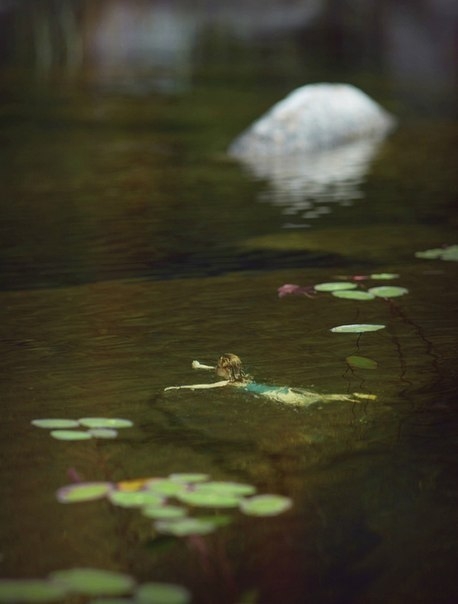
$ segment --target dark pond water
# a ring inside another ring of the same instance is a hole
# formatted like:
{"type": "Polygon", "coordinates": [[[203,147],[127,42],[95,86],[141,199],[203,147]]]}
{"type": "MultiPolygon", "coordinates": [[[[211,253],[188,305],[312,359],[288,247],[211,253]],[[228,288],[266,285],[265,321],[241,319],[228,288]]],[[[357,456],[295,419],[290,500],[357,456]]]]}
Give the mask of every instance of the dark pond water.
{"type": "Polygon", "coordinates": [[[1,286],[2,334],[0,349],[2,393],[0,573],[1,577],[44,577],[55,569],[84,566],[129,572],[140,581],[168,581],[188,586],[196,603],[445,603],[457,601],[457,376],[456,317],[458,296],[456,263],[415,258],[415,251],[456,243],[456,127],[449,90],[431,79],[406,85],[395,71],[357,60],[358,50],[334,64],[321,35],[281,34],[239,42],[208,24],[184,71],[146,77],[143,73],[86,72],[71,79],[67,69],[19,69],[13,52],[5,53],[0,111],[1,286]],[[349,155],[311,160],[306,166],[243,166],[225,156],[226,145],[251,121],[296,85],[325,79],[355,83],[400,117],[399,129],[377,148],[355,147],[349,155]],[[77,476],[90,482],[167,475],[172,472],[207,472],[213,479],[249,482],[261,492],[291,496],[294,508],[278,517],[263,519],[230,512],[232,523],[206,538],[158,539],[150,521],[131,510],[115,509],[102,502],[61,505],[54,492],[77,476]],[[334,402],[305,409],[293,408],[230,390],[162,392],[165,386],[208,380],[191,370],[192,359],[211,363],[226,350],[239,354],[259,381],[336,393],[367,392],[378,397],[358,404],[334,402]],[[343,276],[384,272],[400,274],[392,283],[410,290],[403,298],[365,302],[337,299],[330,295],[277,297],[277,288],[285,283],[316,284],[343,276]],[[115,441],[59,442],[29,424],[36,417],[124,416],[135,423],[115,441]],[[385,330],[361,335],[330,333],[332,326],[355,322],[386,324],[385,330]],[[376,370],[350,368],[345,359],[353,353],[376,360],[376,370]],[[307,62],[309,48],[315,51],[313,62],[307,62]]]}

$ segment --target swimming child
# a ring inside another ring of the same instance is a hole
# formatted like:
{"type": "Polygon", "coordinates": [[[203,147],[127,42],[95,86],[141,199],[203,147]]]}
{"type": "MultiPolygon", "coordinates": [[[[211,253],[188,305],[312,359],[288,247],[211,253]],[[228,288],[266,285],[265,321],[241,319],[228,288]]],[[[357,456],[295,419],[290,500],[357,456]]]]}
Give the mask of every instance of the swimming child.
{"type": "Polygon", "coordinates": [[[331,394],[323,395],[309,390],[268,385],[255,382],[243,369],[241,360],[236,354],[226,353],[219,358],[216,367],[202,364],[197,361],[192,361],[192,368],[197,369],[215,370],[218,377],[224,378],[223,380],[211,383],[166,387],[165,391],[177,389],[189,389],[194,390],[215,388],[229,386],[237,387],[246,392],[267,398],[271,400],[295,405],[306,406],[316,403],[334,401],[361,402],[361,399],[375,399],[374,395],[355,393],[351,395],[331,394]]]}

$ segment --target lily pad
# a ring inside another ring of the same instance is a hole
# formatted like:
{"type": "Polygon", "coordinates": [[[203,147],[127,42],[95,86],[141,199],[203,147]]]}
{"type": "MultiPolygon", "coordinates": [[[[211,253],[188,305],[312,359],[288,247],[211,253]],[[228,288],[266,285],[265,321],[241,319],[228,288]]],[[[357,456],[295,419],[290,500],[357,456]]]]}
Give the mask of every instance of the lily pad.
{"type": "Polygon", "coordinates": [[[286,511],[292,507],[292,500],[287,497],[276,495],[264,494],[266,495],[259,495],[245,499],[240,502],[240,510],[247,515],[258,516],[272,516],[277,515],[286,511]]]}
{"type": "Polygon", "coordinates": [[[252,495],[256,492],[256,488],[252,485],[244,483],[240,483],[228,481],[212,481],[196,485],[194,488],[194,492],[205,493],[212,493],[220,495],[228,495],[238,497],[252,495]]]}
{"type": "Polygon", "coordinates": [[[454,245],[446,246],[439,248],[434,248],[422,251],[415,252],[415,256],[418,258],[427,259],[439,259],[447,261],[458,261],[458,245],[454,245]]]}
{"type": "Polygon", "coordinates": [[[341,291],[336,291],[332,292],[332,295],[339,298],[345,299],[360,300],[365,301],[372,300],[376,297],[374,295],[368,292],[359,290],[343,290],[341,291]]]}
{"type": "Polygon", "coordinates": [[[375,273],[370,275],[370,278],[376,280],[389,280],[399,278],[399,274],[391,273],[375,273]]]}
{"type": "Polygon", "coordinates": [[[442,255],[442,260],[449,261],[458,261],[458,245],[453,245],[446,248],[445,249],[443,254],[442,255]]]}
{"type": "Polygon", "coordinates": [[[105,595],[109,596],[114,595],[120,595],[131,592],[134,588],[136,584],[135,580],[129,575],[112,571],[103,570],[88,568],[75,568],[67,570],[57,571],[51,574],[49,578],[58,585],[62,585],[73,592],[80,594],[100,596],[105,595]]]}
{"type": "Polygon", "coordinates": [[[182,507],[170,505],[155,506],[151,505],[148,505],[142,508],[142,513],[145,517],[157,520],[168,519],[184,518],[187,514],[187,510],[182,507]]]}
{"type": "Polygon", "coordinates": [[[381,286],[379,287],[374,287],[369,289],[368,291],[375,296],[380,297],[387,298],[398,297],[407,294],[409,290],[403,287],[389,286],[381,286]]]}
{"type": "Polygon", "coordinates": [[[239,505],[240,497],[230,494],[219,493],[211,491],[199,491],[184,492],[177,495],[177,496],[181,502],[192,506],[217,508],[236,507],[239,505]]]}
{"type": "Polygon", "coordinates": [[[454,245],[446,246],[439,248],[434,248],[422,251],[415,252],[415,256],[418,258],[427,259],[439,259],[447,261],[458,261],[458,245],[454,245]]]}
{"type": "Polygon", "coordinates": [[[10,604],[35,603],[43,602],[48,603],[62,600],[68,593],[68,591],[65,586],[61,586],[45,580],[25,579],[0,579],[0,603],[10,604]]]}
{"type": "Polygon", "coordinates": [[[113,439],[117,437],[118,436],[118,432],[116,430],[108,428],[93,428],[88,430],[88,431],[94,438],[107,439],[113,439]]]}
{"type": "Polygon", "coordinates": [[[340,282],[330,282],[322,283],[314,285],[314,290],[322,292],[330,292],[355,289],[357,286],[357,284],[352,282],[346,281],[340,282]]]}
{"type": "Polygon", "coordinates": [[[205,535],[214,532],[218,526],[217,524],[208,519],[190,518],[183,518],[185,519],[169,520],[160,520],[153,524],[158,533],[169,534],[178,537],[183,537],[193,535],[205,535]]]}
{"type": "Polygon", "coordinates": [[[419,251],[415,253],[415,257],[423,259],[436,259],[441,258],[444,252],[444,248],[433,248],[431,249],[426,250],[422,251],[419,251]]]}
{"type": "Polygon", "coordinates": [[[146,484],[147,489],[159,494],[166,496],[174,496],[184,491],[188,488],[186,483],[181,482],[176,480],[166,479],[153,479],[146,484]]]}
{"type": "Polygon", "coordinates": [[[60,440],[70,441],[74,441],[87,440],[92,438],[92,436],[89,432],[77,430],[54,430],[49,434],[54,438],[60,440]]]}
{"type": "Polygon", "coordinates": [[[346,357],[346,361],[350,366],[363,369],[376,369],[378,365],[376,361],[369,358],[356,355],[351,355],[346,357]]]}
{"type": "Polygon", "coordinates": [[[135,601],[139,604],[188,604],[191,600],[191,594],[188,589],[179,585],[168,583],[158,583],[150,582],[139,586],[135,593],[135,601]]]}
{"type": "Polygon", "coordinates": [[[114,418],[90,417],[86,417],[78,420],[80,425],[89,428],[111,428],[115,429],[124,428],[128,428],[133,426],[133,422],[127,419],[114,418]]]}
{"type": "Polygon", "coordinates": [[[79,427],[79,424],[77,420],[67,419],[57,419],[50,418],[46,419],[35,419],[31,421],[31,424],[37,427],[48,429],[62,429],[79,427]]]}
{"type": "Polygon", "coordinates": [[[333,328],[329,331],[336,333],[358,333],[376,331],[380,330],[386,327],[385,325],[377,324],[343,324],[345,325],[340,325],[333,328]]]}
{"type": "Polygon", "coordinates": [[[121,507],[131,508],[132,507],[142,507],[150,505],[160,506],[164,501],[163,497],[156,493],[147,490],[137,491],[125,491],[113,490],[109,493],[108,498],[112,504],[121,507]]]}
{"type": "Polygon", "coordinates": [[[105,497],[112,488],[112,484],[108,482],[89,482],[87,483],[79,483],[63,487],[58,490],[56,494],[57,500],[62,503],[71,503],[96,500],[105,497]]]}

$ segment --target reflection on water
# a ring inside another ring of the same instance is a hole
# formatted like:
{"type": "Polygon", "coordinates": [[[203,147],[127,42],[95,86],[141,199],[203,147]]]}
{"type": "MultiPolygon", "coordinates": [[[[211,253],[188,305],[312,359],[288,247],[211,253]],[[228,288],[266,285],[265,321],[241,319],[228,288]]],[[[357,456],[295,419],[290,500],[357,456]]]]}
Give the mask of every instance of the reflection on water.
{"type": "Polygon", "coordinates": [[[370,168],[371,161],[376,155],[382,140],[372,139],[348,144],[329,151],[324,151],[311,154],[265,157],[244,157],[243,162],[256,178],[267,180],[269,184],[268,190],[262,194],[261,200],[272,203],[282,208],[282,213],[288,216],[288,220],[283,227],[296,227],[307,226],[308,222],[332,211],[332,205],[350,206],[354,201],[363,199],[362,185],[370,168]]]}

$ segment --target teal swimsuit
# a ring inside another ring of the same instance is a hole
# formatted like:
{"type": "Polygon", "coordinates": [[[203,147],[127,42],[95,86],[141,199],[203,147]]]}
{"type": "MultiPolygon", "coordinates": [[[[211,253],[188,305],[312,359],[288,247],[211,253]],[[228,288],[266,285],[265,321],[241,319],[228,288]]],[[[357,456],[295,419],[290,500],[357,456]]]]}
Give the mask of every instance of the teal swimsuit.
{"type": "Polygon", "coordinates": [[[269,396],[275,396],[275,394],[287,394],[291,390],[287,387],[279,387],[262,384],[254,382],[250,382],[245,385],[241,387],[246,391],[255,394],[269,396]]]}
{"type": "Polygon", "coordinates": [[[263,396],[265,397],[279,402],[305,406],[322,401],[323,399],[322,395],[312,391],[297,389],[293,389],[289,387],[282,387],[274,386],[253,382],[249,382],[239,387],[250,394],[263,396]]]}

